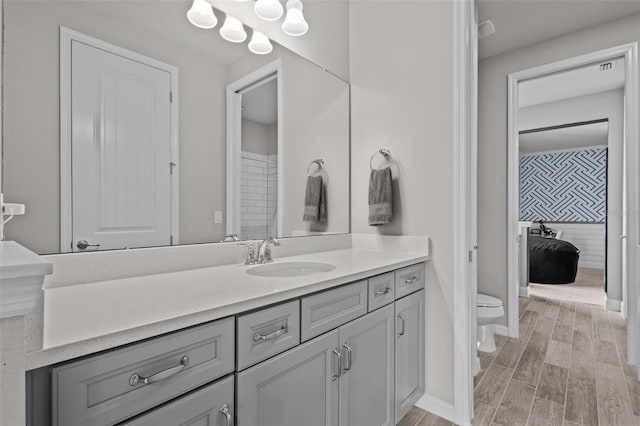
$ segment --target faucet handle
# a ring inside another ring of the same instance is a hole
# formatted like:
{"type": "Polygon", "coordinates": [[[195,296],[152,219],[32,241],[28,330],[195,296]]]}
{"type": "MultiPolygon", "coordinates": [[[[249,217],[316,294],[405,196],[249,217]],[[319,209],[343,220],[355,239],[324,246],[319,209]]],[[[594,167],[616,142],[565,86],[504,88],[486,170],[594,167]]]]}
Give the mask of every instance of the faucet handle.
{"type": "Polygon", "coordinates": [[[257,263],[257,259],[254,247],[255,246],[251,243],[239,243],[239,245],[244,247],[248,247],[247,253],[244,264],[247,265],[251,265],[257,263]]]}
{"type": "Polygon", "coordinates": [[[264,250],[264,257],[262,260],[263,263],[271,262],[273,261],[271,251],[271,249],[269,245],[267,245],[264,250]]]}

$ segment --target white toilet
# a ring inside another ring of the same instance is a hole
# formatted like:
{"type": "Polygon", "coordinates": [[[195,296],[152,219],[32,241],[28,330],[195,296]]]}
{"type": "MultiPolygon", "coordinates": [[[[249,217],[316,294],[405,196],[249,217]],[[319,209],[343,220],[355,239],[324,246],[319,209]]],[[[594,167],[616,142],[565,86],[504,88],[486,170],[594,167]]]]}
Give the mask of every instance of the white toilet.
{"type": "Polygon", "coordinates": [[[485,352],[494,352],[496,349],[493,326],[493,322],[504,315],[504,310],[500,299],[488,295],[477,293],[477,344],[478,350],[485,352]]]}

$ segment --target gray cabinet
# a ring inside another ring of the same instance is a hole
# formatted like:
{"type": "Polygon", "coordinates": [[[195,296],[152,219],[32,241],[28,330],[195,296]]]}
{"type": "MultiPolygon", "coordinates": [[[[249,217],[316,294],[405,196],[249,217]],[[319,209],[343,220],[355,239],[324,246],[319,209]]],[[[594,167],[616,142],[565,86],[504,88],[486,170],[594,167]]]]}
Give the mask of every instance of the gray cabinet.
{"type": "Polygon", "coordinates": [[[389,426],[395,424],[394,407],[394,305],[390,304],[339,328],[340,343],[342,352],[342,367],[340,381],[340,426],[389,426]]]}
{"type": "Polygon", "coordinates": [[[237,374],[237,421],[239,426],[334,426],[338,424],[338,400],[339,370],[338,331],[333,331],[294,348],[284,353],[237,374]]]}
{"type": "Polygon", "coordinates": [[[234,413],[234,377],[232,375],[180,398],[130,421],[121,424],[121,426],[155,426],[162,425],[171,426],[175,425],[186,426],[232,426],[234,413]]]}
{"type": "Polygon", "coordinates": [[[52,425],[57,426],[99,426],[115,424],[147,410],[234,371],[234,318],[227,318],[125,347],[99,355],[57,366],[52,369],[52,425]]]}
{"type": "Polygon", "coordinates": [[[301,340],[305,341],[338,327],[367,313],[367,280],[357,282],[302,298],[301,305],[301,340]]]}
{"type": "Polygon", "coordinates": [[[424,290],[420,290],[395,302],[396,319],[395,370],[395,421],[399,421],[411,408],[424,392],[425,345],[424,341],[425,337],[424,328],[425,307],[424,290]]]}

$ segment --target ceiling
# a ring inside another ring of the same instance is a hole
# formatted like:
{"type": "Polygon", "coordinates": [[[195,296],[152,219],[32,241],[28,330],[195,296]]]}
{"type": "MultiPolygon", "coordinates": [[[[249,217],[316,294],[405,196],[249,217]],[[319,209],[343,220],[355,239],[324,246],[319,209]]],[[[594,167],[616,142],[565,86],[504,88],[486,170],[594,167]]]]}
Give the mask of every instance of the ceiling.
{"type": "Polygon", "coordinates": [[[478,59],[483,59],[504,53],[583,29],[631,15],[640,13],[640,0],[478,0],[478,22],[489,19],[493,22],[496,30],[495,34],[484,38],[479,41],[478,59]]]}
{"type": "Polygon", "coordinates": [[[242,118],[264,124],[272,124],[277,122],[277,79],[274,78],[266,83],[262,84],[242,93],[242,118]]]}
{"type": "Polygon", "coordinates": [[[560,151],[597,146],[606,146],[608,143],[608,122],[595,123],[534,132],[519,135],[520,154],[524,154],[554,151],[560,151]]]}

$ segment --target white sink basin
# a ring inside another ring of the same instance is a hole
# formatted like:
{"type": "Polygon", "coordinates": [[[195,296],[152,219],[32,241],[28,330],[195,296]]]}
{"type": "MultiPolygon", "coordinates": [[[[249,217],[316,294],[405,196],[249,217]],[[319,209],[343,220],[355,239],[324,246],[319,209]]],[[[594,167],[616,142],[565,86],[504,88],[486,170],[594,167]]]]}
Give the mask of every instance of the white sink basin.
{"type": "Polygon", "coordinates": [[[268,277],[295,277],[327,272],[334,270],[335,266],[330,264],[317,262],[284,262],[278,263],[266,264],[252,267],[246,270],[246,273],[257,276],[268,277]]]}

